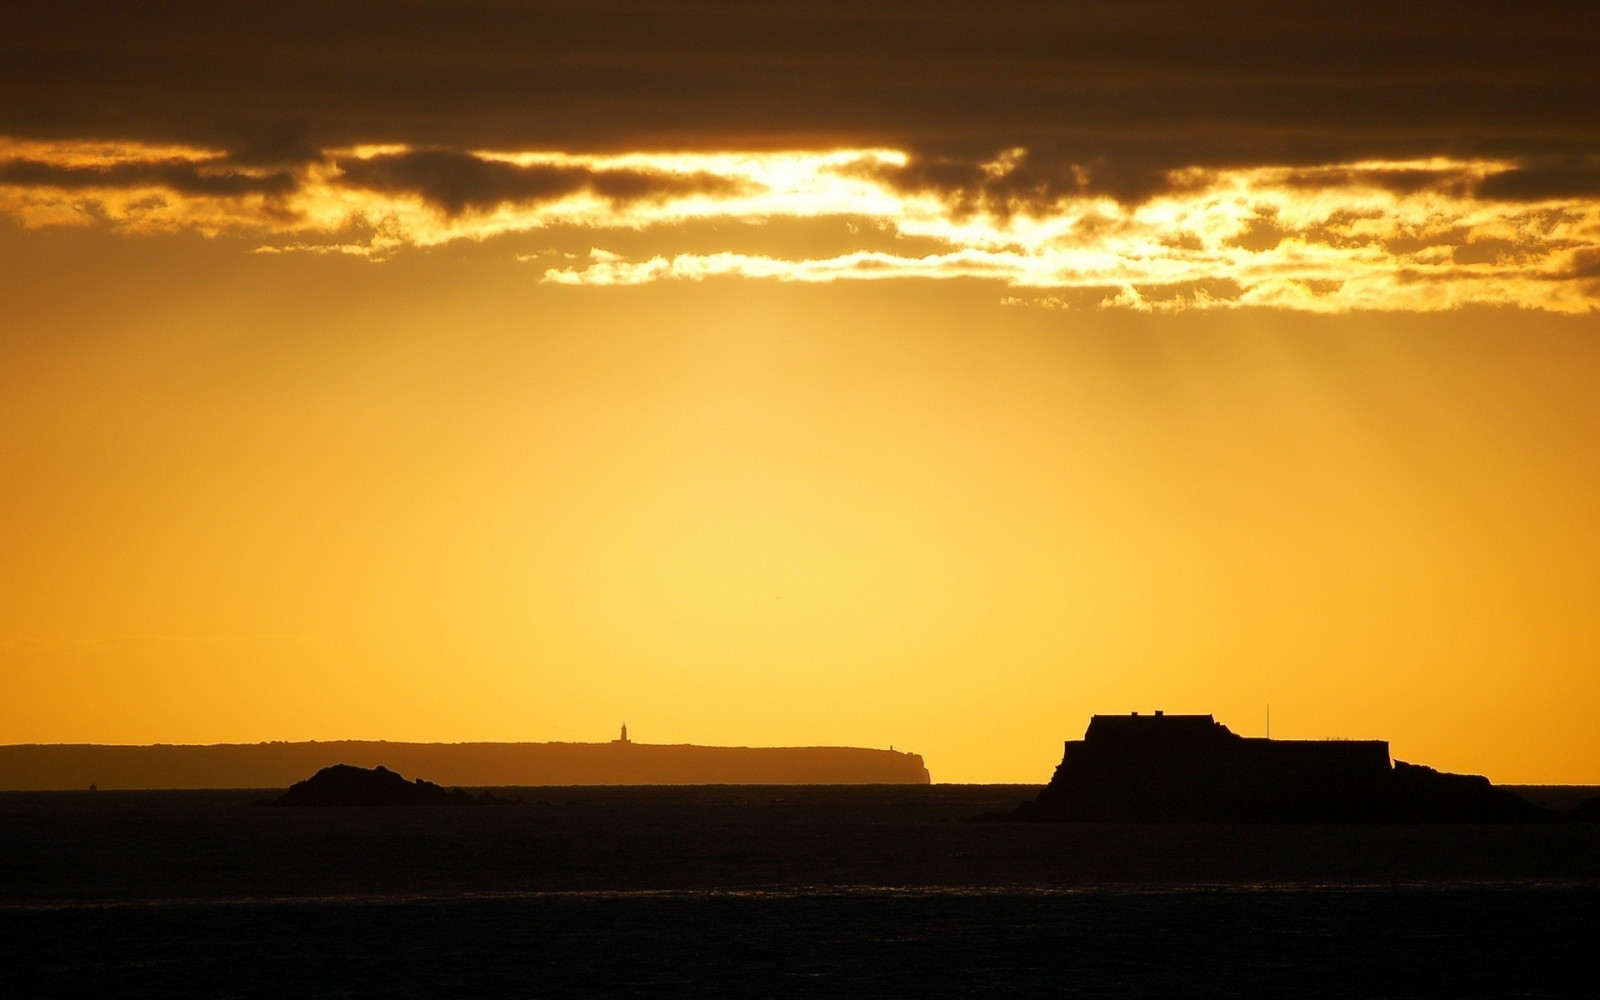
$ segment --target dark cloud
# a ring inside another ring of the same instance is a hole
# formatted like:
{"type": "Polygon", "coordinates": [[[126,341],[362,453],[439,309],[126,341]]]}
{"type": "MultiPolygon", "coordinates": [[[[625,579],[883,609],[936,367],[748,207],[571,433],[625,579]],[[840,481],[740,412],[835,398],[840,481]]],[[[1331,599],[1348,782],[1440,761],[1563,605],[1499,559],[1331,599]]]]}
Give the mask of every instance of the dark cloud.
{"type": "Polygon", "coordinates": [[[725,196],[737,195],[745,190],[742,184],[731,179],[704,173],[684,174],[673,174],[627,169],[610,169],[587,172],[587,186],[600,196],[618,202],[626,202],[695,194],[725,196]]]}
{"type": "Polygon", "coordinates": [[[702,174],[668,174],[625,169],[596,171],[582,166],[536,164],[527,166],[487,159],[463,152],[443,150],[422,150],[337,161],[346,185],[388,193],[413,193],[454,215],[469,209],[487,209],[499,204],[551,201],[586,189],[613,201],[633,201],[692,193],[732,194],[738,187],[728,179],[702,174]]]}
{"type": "Polygon", "coordinates": [[[976,159],[960,159],[944,156],[918,156],[901,165],[870,163],[857,163],[838,168],[842,174],[867,178],[905,192],[934,193],[952,202],[957,213],[985,210],[1004,215],[1015,209],[1038,207],[1082,192],[1085,186],[1081,177],[1067,164],[1057,164],[1051,169],[1040,170],[1023,159],[1001,172],[976,159]]]}
{"type": "Polygon", "coordinates": [[[1571,255],[1566,271],[1558,276],[1558,280],[1581,279],[1600,279],[1600,248],[1589,247],[1576,249],[1571,255]]]}
{"type": "MultiPolygon", "coordinates": [[[[0,134],[182,141],[235,151],[241,163],[287,163],[321,150],[369,141],[444,148],[687,149],[891,145],[916,151],[928,161],[976,164],[1014,145],[1030,148],[1029,173],[997,185],[908,176],[906,183],[942,184],[1001,200],[1048,196],[1079,180],[1068,164],[1086,168],[1089,188],[1134,201],[1160,188],[1172,167],[1323,163],[1423,156],[1588,157],[1600,152],[1600,21],[1585,5],[1555,0],[1432,0],[1267,5],[1256,0],[1025,0],[996,6],[961,0],[814,0],[267,0],[246,5],[199,0],[11,0],[0,40],[0,134]]],[[[1520,178],[1527,190],[1589,184],[1588,174],[1549,170],[1520,178]]]]}
{"type": "Polygon", "coordinates": [[[338,161],[346,185],[391,193],[415,193],[449,212],[458,213],[468,208],[486,208],[498,203],[549,200],[581,190],[585,179],[581,172],[547,166],[519,167],[509,163],[486,161],[464,153],[428,150],[338,161]]]}
{"type": "Polygon", "coordinates": [[[989,151],[966,158],[935,154],[914,156],[904,165],[855,165],[842,170],[875,179],[905,192],[934,192],[953,202],[958,212],[986,211],[1005,216],[1016,210],[1044,208],[1068,196],[1111,196],[1122,202],[1138,202],[1173,186],[1165,167],[1131,160],[1110,160],[1104,157],[1080,163],[1064,155],[1053,156],[1033,151],[989,151]]]}
{"type": "Polygon", "coordinates": [[[1600,194],[1600,157],[1537,160],[1522,164],[1515,169],[1486,177],[1476,190],[1481,197],[1518,201],[1531,201],[1575,197],[1594,197],[1600,194]]]}
{"type": "Polygon", "coordinates": [[[217,167],[214,161],[197,162],[184,160],[118,163],[101,166],[68,166],[28,159],[0,160],[0,184],[33,187],[52,187],[65,189],[163,187],[180,194],[204,196],[234,197],[252,194],[284,195],[296,188],[297,180],[288,172],[248,173],[217,167]]]}
{"type": "Polygon", "coordinates": [[[1323,169],[1291,174],[1286,181],[1289,186],[1304,189],[1347,188],[1352,186],[1377,188],[1401,195],[1412,195],[1426,190],[1465,196],[1471,195],[1477,183],[1477,175],[1456,169],[1405,168],[1401,169],[1323,169]]]}
{"type": "Polygon", "coordinates": [[[1510,201],[1536,201],[1550,199],[1592,197],[1600,194],[1600,157],[1594,156],[1529,157],[1508,169],[1481,178],[1475,173],[1452,168],[1438,169],[1318,169],[1290,175],[1288,184],[1302,188],[1376,187],[1402,195],[1428,190],[1460,196],[1510,201]]]}
{"type": "Polygon", "coordinates": [[[306,127],[302,122],[264,130],[250,138],[235,143],[226,155],[227,162],[244,166],[263,167],[297,167],[324,160],[324,153],[309,143],[306,127]]]}
{"type": "Polygon", "coordinates": [[[1278,225],[1275,212],[1266,216],[1253,218],[1245,229],[1235,237],[1227,241],[1229,245],[1236,246],[1254,252],[1262,252],[1278,247],[1285,238],[1295,235],[1294,230],[1278,225]]]}
{"type": "MultiPolygon", "coordinates": [[[[549,201],[586,190],[616,203],[694,194],[732,195],[742,190],[736,181],[703,173],[680,174],[627,169],[594,170],[580,165],[518,165],[457,151],[433,149],[338,160],[343,185],[391,194],[415,194],[452,214],[504,204],[549,201]]],[[[240,169],[251,163],[300,165],[325,159],[325,153],[297,145],[244,149],[206,160],[174,159],[120,162],[98,165],[66,165],[28,158],[0,159],[0,185],[74,190],[161,187],[184,195],[234,197],[253,194],[286,195],[301,183],[293,169],[240,169]]]]}

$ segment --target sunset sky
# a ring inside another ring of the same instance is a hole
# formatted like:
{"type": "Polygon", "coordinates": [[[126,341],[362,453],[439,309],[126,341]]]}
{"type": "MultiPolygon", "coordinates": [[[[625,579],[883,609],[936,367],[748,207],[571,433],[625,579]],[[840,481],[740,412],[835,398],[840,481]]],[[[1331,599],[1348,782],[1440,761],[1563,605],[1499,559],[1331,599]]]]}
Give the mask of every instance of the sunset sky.
{"type": "Polygon", "coordinates": [[[1509,782],[1600,784],[1600,18],[1570,3],[1248,3],[508,2],[23,2],[0,26],[0,744],[408,740],[609,740],[623,721],[639,743],[890,746],[923,754],[935,781],[1042,781],[1093,712],[1209,712],[1241,734],[1296,738],[1386,738],[1396,757],[1509,782]]]}

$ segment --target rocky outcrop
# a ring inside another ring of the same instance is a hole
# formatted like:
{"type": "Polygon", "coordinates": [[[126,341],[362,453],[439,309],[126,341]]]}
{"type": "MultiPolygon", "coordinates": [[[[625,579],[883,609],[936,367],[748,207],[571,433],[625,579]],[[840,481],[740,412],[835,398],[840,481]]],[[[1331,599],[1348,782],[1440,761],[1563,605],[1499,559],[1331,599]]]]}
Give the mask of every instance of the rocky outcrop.
{"type": "Polygon", "coordinates": [[[1083,740],[1069,741],[1051,782],[1038,797],[1007,818],[1041,821],[1240,823],[1515,823],[1543,820],[1551,813],[1479,776],[1442,773],[1423,766],[1391,761],[1386,741],[1280,741],[1239,737],[1209,716],[1156,715],[1094,716],[1083,740]]]}
{"type": "Polygon", "coordinates": [[[503,799],[486,792],[475,796],[459,788],[447,790],[438,785],[419,778],[409,782],[400,775],[380,765],[371,769],[344,764],[337,764],[320,770],[312,777],[294,784],[281,796],[264,804],[300,807],[362,806],[458,806],[510,804],[512,800],[503,799]]]}

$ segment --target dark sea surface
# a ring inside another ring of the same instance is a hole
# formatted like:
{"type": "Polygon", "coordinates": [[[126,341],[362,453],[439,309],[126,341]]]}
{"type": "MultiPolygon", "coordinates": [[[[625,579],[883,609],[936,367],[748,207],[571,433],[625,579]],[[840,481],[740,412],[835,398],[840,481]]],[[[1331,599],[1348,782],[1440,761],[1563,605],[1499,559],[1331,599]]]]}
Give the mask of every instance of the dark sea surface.
{"type": "Polygon", "coordinates": [[[967,816],[1013,808],[1036,786],[932,786],[493,789],[547,805],[466,808],[284,809],[251,806],[270,791],[0,793],[0,995],[31,996],[250,997],[904,997],[999,996],[1595,997],[1600,936],[1600,825],[1482,826],[1234,826],[965,823],[967,816]]]}

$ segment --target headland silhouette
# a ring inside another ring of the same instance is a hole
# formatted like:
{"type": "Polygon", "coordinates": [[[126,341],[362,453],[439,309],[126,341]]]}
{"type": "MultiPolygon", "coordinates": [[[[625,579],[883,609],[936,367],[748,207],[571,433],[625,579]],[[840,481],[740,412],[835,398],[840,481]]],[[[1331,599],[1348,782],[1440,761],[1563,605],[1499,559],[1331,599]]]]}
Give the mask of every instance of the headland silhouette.
{"type": "Polygon", "coordinates": [[[341,763],[368,768],[381,765],[455,786],[717,784],[928,784],[931,778],[920,755],[889,750],[847,747],[734,747],[643,744],[628,740],[625,729],[622,738],[602,743],[412,743],[373,741],[290,742],[201,745],[0,745],[0,790],[88,789],[233,788],[284,788],[318,769],[341,763]]]}
{"type": "Polygon", "coordinates": [[[1209,715],[1167,715],[1159,711],[1151,715],[1094,715],[1082,740],[1066,741],[1062,762],[1037,798],[1002,818],[1038,821],[1251,823],[1520,823],[1549,819],[1555,814],[1477,775],[1450,774],[1391,758],[1387,740],[1278,740],[1240,737],[1209,715]]]}

